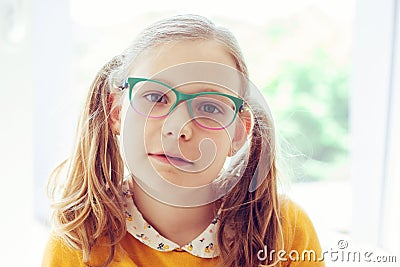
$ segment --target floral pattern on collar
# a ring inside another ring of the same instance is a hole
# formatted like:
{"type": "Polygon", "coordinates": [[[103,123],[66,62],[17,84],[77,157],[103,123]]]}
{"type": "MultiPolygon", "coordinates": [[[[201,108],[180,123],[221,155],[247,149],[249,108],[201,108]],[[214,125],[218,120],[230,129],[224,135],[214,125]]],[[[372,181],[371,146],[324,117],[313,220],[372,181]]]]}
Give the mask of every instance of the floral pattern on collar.
{"type": "Polygon", "coordinates": [[[217,244],[217,238],[216,233],[219,223],[219,217],[222,209],[220,208],[215,218],[211,222],[209,226],[198,236],[190,242],[182,247],[164,237],[144,219],[142,215],[135,205],[127,181],[125,181],[123,187],[123,193],[126,200],[126,211],[125,209],[127,231],[133,236],[144,244],[152,248],[162,252],[177,251],[185,251],[197,257],[206,258],[213,258],[219,256],[219,252],[217,244]]]}

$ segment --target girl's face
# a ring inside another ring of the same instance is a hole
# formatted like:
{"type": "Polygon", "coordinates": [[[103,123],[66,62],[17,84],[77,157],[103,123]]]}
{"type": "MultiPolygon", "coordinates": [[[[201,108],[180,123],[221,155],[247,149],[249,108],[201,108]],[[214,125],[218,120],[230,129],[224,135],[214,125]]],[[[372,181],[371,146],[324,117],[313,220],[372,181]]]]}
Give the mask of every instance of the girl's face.
{"type": "MultiPolygon", "coordinates": [[[[232,150],[242,146],[245,134],[236,135],[240,128],[238,119],[224,130],[212,130],[201,127],[190,116],[187,103],[181,102],[168,116],[160,118],[151,118],[132,112],[130,122],[134,121],[129,132],[129,144],[127,149],[134,149],[135,167],[140,168],[150,162],[152,167],[161,177],[174,184],[180,186],[195,187],[210,183],[217,177],[227,157],[232,155],[232,150]]],[[[223,46],[215,41],[182,41],[162,45],[144,52],[135,60],[133,68],[128,77],[137,77],[155,79],[166,69],[179,64],[196,61],[204,61],[220,63],[236,69],[236,64],[232,57],[223,46]]],[[[237,96],[237,93],[221,86],[205,86],[194,83],[176,87],[177,91],[188,94],[211,91],[237,96]]],[[[168,83],[172,77],[161,76],[159,80],[168,83]]],[[[133,87],[133,95],[137,89],[133,87]]]]}

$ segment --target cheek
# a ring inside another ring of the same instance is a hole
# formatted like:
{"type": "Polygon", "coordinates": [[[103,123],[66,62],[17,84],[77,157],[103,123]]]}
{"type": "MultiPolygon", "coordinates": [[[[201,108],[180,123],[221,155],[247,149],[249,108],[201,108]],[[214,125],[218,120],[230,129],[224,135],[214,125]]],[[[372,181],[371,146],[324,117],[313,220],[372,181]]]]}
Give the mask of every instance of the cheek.
{"type": "Polygon", "coordinates": [[[161,133],[162,127],[161,120],[147,119],[146,123],[144,124],[142,129],[139,129],[144,132],[144,141],[145,145],[147,148],[152,144],[159,143],[161,140],[161,133]]]}
{"type": "Polygon", "coordinates": [[[215,158],[211,166],[207,170],[205,174],[205,176],[210,178],[210,182],[215,179],[220,172],[224,165],[229,154],[231,145],[230,139],[228,134],[226,133],[218,133],[218,135],[214,136],[212,139],[215,143],[217,151],[216,152],[215,158]]]}
{"type": "Polygon", "coordinates": [[[225,159],[229,152],[230,151],[232,135],[227,131],[222,131],[219,133],[213,138],[212,138],[217,146],[217,150],[218,154],[217,154],[220,158],[224,158],[225,159]]]}
{"type": "Polygon", "coordinates": [[[208,157],[215,156],[215,160],[219,162],[223,162],[229,154],[231,147],[233,135],[232,134],[234,131],[228,128],[229,129],[210,131],[211,130],[198,129],[196,140],[199,145],[203,139],[205,141],[207,140],[208,142],[204,142],[203,145],[204,150],[203,151],[208,157]],[[204,145],[207,143],[209,146],[204,145]],[[210,144],[213,143],[213,145],[210,144]]]}
{"type": "Polygon", "coordinates": [[[147,154],[148,153],[161,152],[180,153],[184,156],[190,159],[197,158],[193,154],[188,152],[196,151],[187,144],[182,144],[180,139],[178,139],[174,136],[169,136],[165,135],[165,127],[163,119],[155,119],[149,118],[146,122],[142,131],[144,132],[143,137],[144,135],[143,143],[147,154]]]}

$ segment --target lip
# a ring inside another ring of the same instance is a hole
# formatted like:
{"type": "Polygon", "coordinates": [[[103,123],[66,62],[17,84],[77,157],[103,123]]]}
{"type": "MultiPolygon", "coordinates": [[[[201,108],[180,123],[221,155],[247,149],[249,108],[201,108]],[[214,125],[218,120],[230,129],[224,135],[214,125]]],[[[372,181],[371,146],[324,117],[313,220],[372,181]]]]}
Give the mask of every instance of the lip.
{"type": "Polygon", "coordinates": [[[185,159],[182,158],[176,155],[168,153],[169,154],[161,153],[148,153],[148,156],[157,160],[162,163],[167,164],[171,164],[177,166],[182,166],[193,165],[194,163],[185,159]]]}

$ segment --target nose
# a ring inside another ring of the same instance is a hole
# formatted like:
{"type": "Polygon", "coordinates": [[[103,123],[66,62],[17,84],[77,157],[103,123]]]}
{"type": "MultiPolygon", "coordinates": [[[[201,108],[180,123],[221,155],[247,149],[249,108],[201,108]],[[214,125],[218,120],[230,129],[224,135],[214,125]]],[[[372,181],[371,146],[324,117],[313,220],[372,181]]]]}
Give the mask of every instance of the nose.
{"type": "Polygon", "coordinates": [[[162,129],[162,133],[164,137],[174,137],[182,140],[187,141],[191,139],[193,134],[193,125],[191,121],[191,117],[185,103],[181,103],[168,115],[164,121],[162,129]]]}

